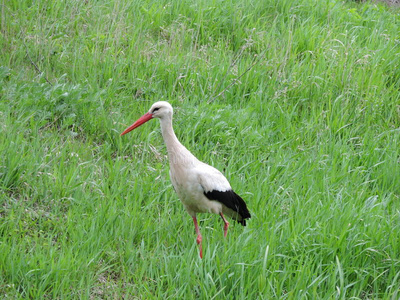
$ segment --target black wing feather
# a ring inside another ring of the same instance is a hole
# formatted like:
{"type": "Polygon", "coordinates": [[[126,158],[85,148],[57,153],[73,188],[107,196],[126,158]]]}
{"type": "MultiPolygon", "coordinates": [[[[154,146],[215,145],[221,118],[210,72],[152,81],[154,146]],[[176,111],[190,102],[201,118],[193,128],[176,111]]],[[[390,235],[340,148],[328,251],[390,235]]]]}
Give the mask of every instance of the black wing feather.
{"type": "Polygon", "coordinates": [[[214,200],[220,202],[226,206],[239,214],[242,218],[242,220],[236,220],[244,226],[246,226],[246,221],[244,220],[251,217],[246,204],[243,199],[232,190],[222,191],[213,190],[206,193],[204,190],[204,195],[210,200],[214,200]]]}

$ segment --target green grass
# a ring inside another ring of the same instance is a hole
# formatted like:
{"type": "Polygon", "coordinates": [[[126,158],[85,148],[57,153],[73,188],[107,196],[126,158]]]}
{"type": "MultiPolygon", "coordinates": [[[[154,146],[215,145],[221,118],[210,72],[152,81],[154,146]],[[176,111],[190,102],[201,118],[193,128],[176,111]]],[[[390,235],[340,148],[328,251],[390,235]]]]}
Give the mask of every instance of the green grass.
{"type": "Polygon", "coordinates": [[[313,0],[248,1],[194,0],[178,1],[10,1],[1,2],[0,78],[0,298],[9,299],[399,299],[400,292],[400,10],[380,4],[313,0]],[[180,140],[199,158],[223,171],[235,189],[247,202],[252,216],[247,227],[232,226],[227,238],[223,239],[223,224],[217,215],[200,215],[205,259],[199,260],[193,225],[174,192],[169,180],[167,159],[157,120],[150,122],[124,137],[118,135],[157,100],[169,100],[175,108],[175,130],[180,140]]]}

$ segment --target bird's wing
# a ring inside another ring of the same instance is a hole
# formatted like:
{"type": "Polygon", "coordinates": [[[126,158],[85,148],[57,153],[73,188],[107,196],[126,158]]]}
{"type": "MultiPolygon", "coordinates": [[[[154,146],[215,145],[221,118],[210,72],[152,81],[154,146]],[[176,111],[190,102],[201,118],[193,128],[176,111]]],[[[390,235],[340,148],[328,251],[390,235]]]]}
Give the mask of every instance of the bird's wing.
{"type": "Polygon", "coordinates": [[[218,170],[213,167],[203,163],[197,168],[198,178],[199,182],[203,188],[205,192],[210,192],[214,190],[217,190],[223,192],[229,190],[231,190],[231,187],[228,181],[222,173],[218,170]]]}
{"type": "Polygon", "coordinates": [[[223,204],[228,208],[232,210],[240,215],[241,219],[236,219],[243,225],[245,225],[245,219],[250,218],[251,216],[243,199],[233,191],[228,181],[221,172],[211,166],[205,165],[199,171],[198,176],[200,185],[202,186],[204,195],[210,200],[218,201],[223,204]]]}

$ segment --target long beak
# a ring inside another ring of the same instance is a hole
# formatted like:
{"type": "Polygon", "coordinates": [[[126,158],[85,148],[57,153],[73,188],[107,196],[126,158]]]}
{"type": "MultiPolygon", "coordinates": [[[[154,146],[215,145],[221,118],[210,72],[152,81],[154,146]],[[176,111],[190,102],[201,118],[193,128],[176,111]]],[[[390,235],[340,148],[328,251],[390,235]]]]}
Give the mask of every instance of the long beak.
{"type": "Polygon", "coordinates": [[[150,113],[146,113],[141,117],[133,124],[127,128],[120,134],[121,136],[129,132],[143,124],[153,118],[153,115],[150,113]]]}

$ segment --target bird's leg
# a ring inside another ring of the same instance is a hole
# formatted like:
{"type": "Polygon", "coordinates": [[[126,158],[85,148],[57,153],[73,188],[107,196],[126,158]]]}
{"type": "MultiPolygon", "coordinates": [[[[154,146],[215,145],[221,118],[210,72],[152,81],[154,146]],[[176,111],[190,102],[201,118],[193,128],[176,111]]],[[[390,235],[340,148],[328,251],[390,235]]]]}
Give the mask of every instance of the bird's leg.
{"type": "Polygon", "coordinates": [[[228,236],[227,235],[227,231],[229,226],[229,223],[225,218],[222,212],[221,211],[220,215],[224,222],[224,237],[228,236]]]}
{"type": "Polygon", "coordinates": [[[196,217],[193,217],[193,220],[197,237],[196,241],[199,246],[200,250],[200,258],[204,257],[203,256],[202,249],[202,238],[198,225],[196,217]]]}

